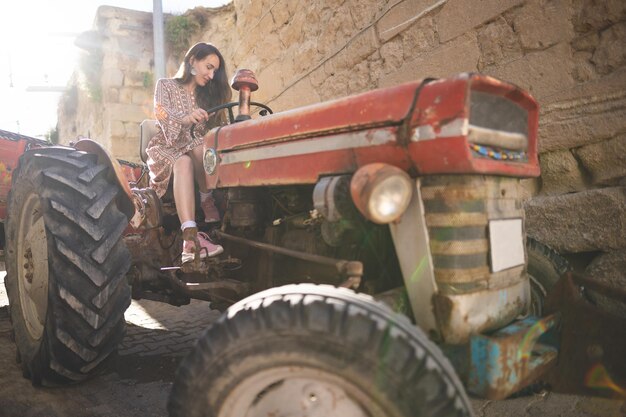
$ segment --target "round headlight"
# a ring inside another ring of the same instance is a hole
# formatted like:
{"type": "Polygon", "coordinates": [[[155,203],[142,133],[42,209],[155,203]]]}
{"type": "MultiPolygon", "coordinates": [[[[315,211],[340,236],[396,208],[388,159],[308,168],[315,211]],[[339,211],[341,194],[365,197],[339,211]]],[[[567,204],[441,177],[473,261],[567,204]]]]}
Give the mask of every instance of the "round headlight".
{"type": "Polygon", "coordinates": [[[381,181],[373,189],[368,203],[370,215],[379,223],[388,223],[394,221],[402,215],[408,206],[412,192],[412,183],[404,176],[397,175],[389,177],[381,181]]]}
{"type": "Polygon", "coordinates": [[[204,154],[203,161],[204,170],[207,174],[211,175],[215,172],[217,165],[217,154],[214,148],[207,148],[204,154]]]}
{"type": "Polygon", "coordinates": [[[351,193],[353,201],[361,213],[369,220],[376,223],[383,224],[395,221],[405,212],[412,198],[414,183],[406,172],[394,166],[380,163],[374,163],[360,168],[353,177],[351,183],[351,193]]]}

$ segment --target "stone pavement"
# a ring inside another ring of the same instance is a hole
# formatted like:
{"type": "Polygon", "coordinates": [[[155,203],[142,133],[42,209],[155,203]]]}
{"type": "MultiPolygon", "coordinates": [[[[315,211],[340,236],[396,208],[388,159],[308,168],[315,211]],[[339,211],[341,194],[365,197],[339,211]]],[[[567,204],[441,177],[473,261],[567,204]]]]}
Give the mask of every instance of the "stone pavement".
{"type": "MultiPolygon", "coordinates": [[[[211,310],[208,303],[194,300],[189,306],[176,307],[146,300],[133,301],[126,313],[127,334],[120,347],[119,353],[101,374],[79,385],[59,388],[33,388],[29,381],[23,378],[19,367],[15,360],[15,346],[12,341],[4,282],[4,271],[0,274],[0,417],[118,417],[163,417],[167,415],[166,404],[177,366],[181,358],[188,353],[205,328],[218,317],[219,312],[211,310]]],[[[477,417],[626,417],[626,402],[551,393],[543,393],[501,401],[471,400],[477,417]]]]}

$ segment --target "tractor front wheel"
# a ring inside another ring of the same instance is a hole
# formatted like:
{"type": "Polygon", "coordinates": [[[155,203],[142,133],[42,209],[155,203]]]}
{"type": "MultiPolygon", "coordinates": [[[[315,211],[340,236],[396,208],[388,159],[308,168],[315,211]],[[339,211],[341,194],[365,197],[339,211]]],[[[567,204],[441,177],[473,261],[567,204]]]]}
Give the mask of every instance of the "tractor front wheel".
{"type": "Polygon", "coordinates": [[[128,222],[127,217],[117,208],[117,198],[122,189],[109,175],[109,166],[98,163],[95,155],[64,148],[45,148],[23,154],[18,171],[14,172],[8,207],[6,264],[7,274],[5,280],[10,306],[10,315],[23,372],[36,385],[55,385],[80,381],[96,371],[98,367],[115,349],[125,330],[124,312],[130,302],[130,291],[125,275],[130,265],[130,256],[121,238],[128,222]]]}
{"type": "Polygon", "coordinates": [[[346,289],[322,285],[300,284],[270,289],[247,298],[230,307],[202,336],[194,351],[184,359],[178,370],[169,401],[170,416],[188,416],[236,417],[269,415],[302,417],[307,416],[350,417],[471,416],[471,407],[463,388],[453,368],[437,347],[407,319],[368,296],[358,294],[346,289]]]}

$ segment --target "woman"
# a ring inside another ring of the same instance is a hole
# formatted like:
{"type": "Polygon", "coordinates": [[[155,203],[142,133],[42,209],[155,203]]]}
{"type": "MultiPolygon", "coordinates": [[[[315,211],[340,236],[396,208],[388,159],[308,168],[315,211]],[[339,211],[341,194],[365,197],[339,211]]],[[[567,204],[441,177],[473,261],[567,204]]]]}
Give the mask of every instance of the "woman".
{"type": "Polygon", "coordinates": [[[202,137],[213,127],[223,123],[225,119],[223,112],[208,114],[207,109],[230,101],[232,93],[227,80],[225,62],[220,52],[213,45],[206,43],[197,43],[188,50],[174,78],[159,79],[156,84],[154,101],[156,117],[160,128],[158,134],[152,138],[146,150],[148,157],[147,163],[150,171],[150,186],[161,197],[166,193],[172,173],[174,197],[183,233],[183,244],[182,259],[183,263],[193,260],[196,236],[201,247],[200,251],[201,257],[217,255],[223,251],[222,247],[211,242],[206,234],[198,231],[195,221],[195,203],[194,180],[198,184],[201,197],[201,204],[207,221],[219,220],[219,216],[206,185],[202,161],[203,142],[202,137]],[[191,130],[194,125],[192,137],[191,130]]]}

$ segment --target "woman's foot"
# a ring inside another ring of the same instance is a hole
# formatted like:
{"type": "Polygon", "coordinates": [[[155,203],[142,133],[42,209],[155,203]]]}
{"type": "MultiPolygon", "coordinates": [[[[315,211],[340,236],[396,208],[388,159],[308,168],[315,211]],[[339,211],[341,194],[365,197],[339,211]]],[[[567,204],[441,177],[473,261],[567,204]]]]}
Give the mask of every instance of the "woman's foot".
{"type": "MultiPolygon", "coordinates": [[[[223,252],[223,246],[215,244],[211,242],[209,237],[206,233],[202,232],[198,232],[197,237],[200,244],[200,258],[202,259],[218,255],[223,252]]],[[[185,263],[194,260],[195,250],[195,244],[193,240],[183,240],[182,263],[185,263]]]]}

